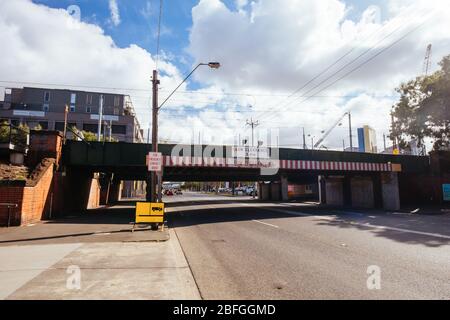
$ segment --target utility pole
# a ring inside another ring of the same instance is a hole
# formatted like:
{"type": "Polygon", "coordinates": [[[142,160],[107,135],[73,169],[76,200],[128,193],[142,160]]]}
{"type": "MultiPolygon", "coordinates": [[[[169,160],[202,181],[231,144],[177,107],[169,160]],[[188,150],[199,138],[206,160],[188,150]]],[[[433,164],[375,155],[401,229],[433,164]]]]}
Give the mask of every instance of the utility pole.
{"type": "Polygon", "coordinates": [[[383,134],[383,140],[384,146],[384,150],[385,152],[387,148],[386,141],[386,134],[383,134]]]}
{"type": "Polygon", "coordinates": [[[352,123],[351,112],[348,112],[349,124],[349,130],[350,152],[353,152],[353,142],[352,127],[352,123]]]}
{"type": "Polygon", "coordinates": [[[343,141],[343,150],[345,153],[345,139],[343,139],[342,143],[343,141]]]}
{"type": "Polygon", "coordinates": [[[247,125],[250,126],[251,126],[252,130],[252,147],[254,147],[254,128],[255,128],[260,125],[259,121],[253,121],[253,118],[250,119],[252,120],[247,120],[247,125]]]}
{"type": "Polygon", "coordinates": [[[64,126],[63,141],[64,145],[66,142],[67,129],[68,121],[68,115],[69,109],[68,105],[65,105],[64,120],[64,126]]]}
{"type": "Polygon", "coordinates": [[[101,140],[102,125],[103,111],[103,95],[100,95],[99,113],[98,131],[98,142],[102,141],[101,140]]]}
{"type": "Polygon", "coordinates": [[[303,149],[307,149],[306,138],[305,132],[305,128],[303,126],[303,149]]]}
{"type": "MultiPolygon", "coordinates": [[[[153,98],[152,101],[152,152],[158,152],[158,113],[159,109],[158,102],[158,87],[159,83],[157,70],[153,70],[152,87],[153,98]]],[[[152,202],[156,202],[157,180],[157,176],[156,172],[151,172],[150,175],[150,189],[147,193],[148,201],[152,202]]]]}
{"type": "Polygon", "coordinates": [[[112,142],[112,120],[110,120],[109,127],[109,142],[112,142]]]}
{"type": "Polygon", "coordinates": [[[394,116],[395,115],[391,114],[391,124],[392,128],[391,137],[393,145],[393,152],[394,154],[398,154],[399,153],[399,149],[397,144],[397,140],[395,135],[394,132],[394,127],[395,121],[394,116]]]}

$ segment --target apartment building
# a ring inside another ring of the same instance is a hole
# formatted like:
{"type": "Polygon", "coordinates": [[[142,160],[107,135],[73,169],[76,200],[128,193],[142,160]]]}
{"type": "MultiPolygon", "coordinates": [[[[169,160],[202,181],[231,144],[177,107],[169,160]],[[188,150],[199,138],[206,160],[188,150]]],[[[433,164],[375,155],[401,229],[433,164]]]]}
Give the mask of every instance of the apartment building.
{"type": "Polygon", "coordinates": [[[131,142],[143,142],[143,132],[137,119],[133,105],[128,95],[71,90],[26,87],[6,89],[4,101],[0,101],[0,121],[5,120],[16,125],[25,124],[32,128],[39,126],[44,130],[56,130],[63,131],[66,105],[69,110],[68,123],[71,127],[75,126],[79,130],[97,133],[98,129],[101,97],[103,97],[103,112],[102,121],[105,127],[102,131],[108,138],[110,134],[118,141],[131,142]]]}

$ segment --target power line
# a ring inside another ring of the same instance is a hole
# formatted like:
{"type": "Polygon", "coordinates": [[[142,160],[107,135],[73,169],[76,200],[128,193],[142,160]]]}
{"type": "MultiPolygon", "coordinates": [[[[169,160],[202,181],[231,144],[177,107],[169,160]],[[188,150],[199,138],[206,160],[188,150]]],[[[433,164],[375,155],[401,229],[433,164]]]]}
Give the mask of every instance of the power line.
{"type": "MultiPolygon", "coordinates": [[[[355,58],[354,58],[342,67],[328,76],[323,80],[321,81],[311,89],[310,89],[305,93],[302,95],[304,96],[306,95],[308,100],[311,97],[307,96],[314,90],[316,89],[341,72],[358,60],[376,48],[387,39],[397,32],[401,29],[402,29],[403,25],[401,25],[397,27],[392,31],[385,36],[380,40],[360,54],[355,58]]],[[[297,100],[300,96],[292,100],[286,104],[276,109],[279,111],[284,108],[285,108],[297,100]]],[[[337,60],[340,61],[342,57],[337,60]]],[[[308,84],[312,82],[313,81],[309,81],[308,84]]],[[[332,64],[336,66],[336,63],[332,64]]],[[[276,111],[272,111],[272,113],[274,112],[276,111]]],[[[318,91],[321,92],[323,91],[318,91]]]]}
{"type": "Polygon", "coordinates": [[[158,70],[159,59],[160,51],[160,44],[161,26],[163,10],[163,0],[160,0],[159,16],[158,23],[157,43],[156,56],[156,60],[155,65],[156,65],[155,69],[158,70]]]}
{"type": "MultiPolygon", "coordinates": [[[[330,87],[354,72],[358,70],[365,65],[383,53],[391,48],[395,45],[403,40],[421,27],[426,23],[428,19],[431,15],[430,15],[422,22],[417,26],[395,41],[388,46],[384,48],[374,55],[363,62],[355,68],[351,70],[325,87],[314,93],[313,95],[317,95],[330,87]]],[[[316,86],[311,90],[313,90],[325,83],[343,70],[342,68],[324,80],[319,83],[320,84],[316,86]]],[[[308,100],[313,96],[308,96],[298,104],[302,104],[308,100]]],[[[346,67],[356,61],[360,57],[358,57],[349,64],[346,65],[346,67]]],[[[281,107],[277,111],[272,112],[277,112],[281,111],[281,107]]],[[[290,102],[288,105],[298,99],[296,98],[295,100],[290,102]]],[[[268,118],[269,119],[274,117],[275,115],[268,118]]],[[[312,91],[309,89],[308,93],[312,91]]],[[[386,40],[386,37],[382,38],[386,40]]]]}

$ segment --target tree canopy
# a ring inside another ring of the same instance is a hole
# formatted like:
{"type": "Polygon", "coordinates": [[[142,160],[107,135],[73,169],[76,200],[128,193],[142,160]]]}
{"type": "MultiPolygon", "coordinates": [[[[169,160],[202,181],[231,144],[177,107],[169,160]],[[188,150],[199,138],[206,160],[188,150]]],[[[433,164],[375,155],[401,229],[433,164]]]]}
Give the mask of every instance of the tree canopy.
{"type": "Polygon", "coordinates": [[[406,83],[401,84],[397,91],[400,95],[400,99],[393,107],[392,114],[394,118],[391,130],[391,136],[396,138],[399,143],[400,148],[406,149],[411,141],[416,139],[418,147],[422,147],[426,138],[431,138],[434,144],[433,147],[436,150],[448,150],[450,146],[450,55],[444,58],[439,64],[441,69],[431,75],[419,77],[406,83]]]}

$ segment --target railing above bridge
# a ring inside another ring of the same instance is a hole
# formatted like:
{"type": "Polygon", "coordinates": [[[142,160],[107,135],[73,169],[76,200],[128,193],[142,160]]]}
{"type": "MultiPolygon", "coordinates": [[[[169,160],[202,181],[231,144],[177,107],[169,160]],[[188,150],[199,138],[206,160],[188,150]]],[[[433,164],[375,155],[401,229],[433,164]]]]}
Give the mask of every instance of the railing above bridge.
{"type": "MultiPolygon", "coordinates": [[[[288,149],[281,148],[279,149],[270,149],[271,156],[276,155],[273,159],[279,160],[280,168],[312,170],[320,168],[315,166],[323,166],[333,168],[350,168],[347,170],[365,171],[370,168],[383,172],[387,164],[390,169],[392,164],[400,164],[403,172],[425,173],[429,171],[430,159],[425,157],[348,152],[288,149]]],[[[68,166],[103,168],[101,167],[115,168],[138,167],[146,166],[146,156],[151,150],[151,144],[138,144],[118,142],[112,143],[93,142],[88,144],[76,141],[68,141],[63,150],[63,163],[68,166]]],[[[160,144],[159,151],[166,157],[173,156],[195,158],[200,152],[203,159],[215,158],[224,159],[225,163],[232,153],[232,146],[216,146],[184,145],[160,144]],[[175,148],[181,151],[174,156],[173,152],[175,148]]],[[[195,160],[182,160],[190,163],[195,160]]]]}

